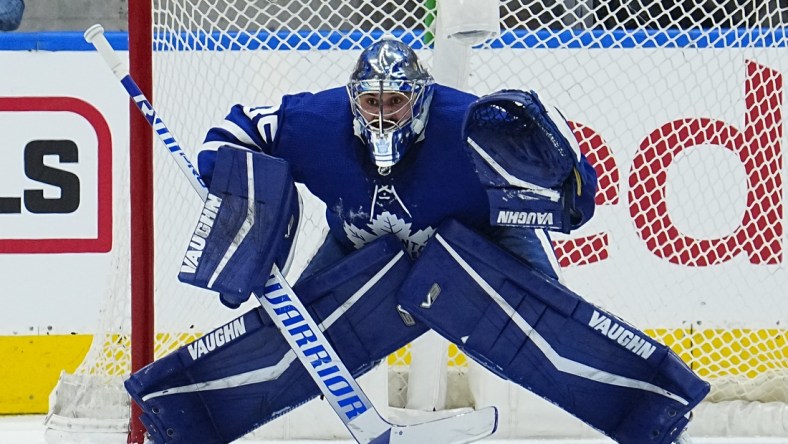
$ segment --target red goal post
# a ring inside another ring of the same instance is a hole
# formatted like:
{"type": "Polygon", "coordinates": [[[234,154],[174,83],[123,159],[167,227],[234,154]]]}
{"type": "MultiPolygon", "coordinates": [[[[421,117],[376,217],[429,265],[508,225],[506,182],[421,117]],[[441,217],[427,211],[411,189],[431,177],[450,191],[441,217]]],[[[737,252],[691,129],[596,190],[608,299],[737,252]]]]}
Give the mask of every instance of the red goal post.
{"type": "MultiPolygon", "coordinates": [[[[439,71],[445,59],[439,44],[455,45],[455,82],[473,93],[483,94],[504,88],[532,89],[562,110],[599,177],[596,217],[578,232],[553,238],[566,282],[574,291],[628,320],[677,351],[713,388],[709,400],[701,405],[692,426],[696,435],[777,435],[783,431],[773,417],[788,417],[788,306],[785,255],[784,72],[788,72],[788,10],[778,2],[758,2],[742,7],[734,1],[697,5],[643,3],[635,11],[630,1],[498,1],[500,35],[471,47],[457,47],[457,41],[436,34],[436,16],[443,21],[453,14],[451,1],[349,0],[275,2],[154,0],[129,2],[131,73],[186,148],[198,146],[207,128],[219,122],[233,103],[275,104],[282,94],[343,85],[361,48],[387,33],[413,45],[429,67],[439,71]],[[717,422],[718,411],[738,411],[740,420],[724,425],[717,422]]],[[[155,146],[148,124],[132,109],[129,199],[116,202],[116,270],[90,353],[74,375],[65,375],[57,389],[50,425],[61,427],[69,416],[79,418],[79,428],[116,430],[128,422],[128,400],[118,382],[132,369],[161,356],[233,316],[210,294],[177,283],[177,269],[201,205],[161,146],[155,146]],[[92,399],[96,409],[72,407],[80,399],[92,399]]],[[[486,377],[451,346],[447,366],[447,407],[497,404],[502,414],[498,437],[593,435],[521,390],[486,377]]],[[[410,355],[407,348],[389,358],[388,374],[376,377],[392,407],[405,406],[410,355]]],[[[313,201],[307,222],[302,227],[301,265],[325,235],[320,205],[313,201]]],[[[299,437],[287,416],[262,428],[261,434],[278,438],[299,437]]],[[[327,435],[343,436],[324,410],[327,435]]]]}

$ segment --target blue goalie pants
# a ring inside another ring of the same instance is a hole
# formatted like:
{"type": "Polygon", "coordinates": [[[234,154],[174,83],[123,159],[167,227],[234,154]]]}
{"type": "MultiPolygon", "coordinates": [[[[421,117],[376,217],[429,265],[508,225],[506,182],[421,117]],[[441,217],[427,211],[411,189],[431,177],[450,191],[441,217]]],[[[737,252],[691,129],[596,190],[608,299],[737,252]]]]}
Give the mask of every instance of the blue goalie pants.
{"type": "Polygon", "coordinates": [[[674,442],[688,422],[691,410],[708,394],[709,385],[698,377],[671,350],[615,316],[587,302],[554,279],[532,269],[528,265],[456,222],[450,221],[439,227],[435,236],[425,248],[400,290],[400,303],[410,314],[456,344],[465,353],[499,376],[515,383],[550,401],[622,444],[668,444],[674,442]]]}
{"type": "MultiPolygon", "coordinates": [[[[320,391],[268,315],[261,308],[250,311],[136,372],[124,384],[143,411],[142,420],[153,443],[172,443],[205,444],[230,442],[319,395],[320,391]]],[[[344,258],[336,264],[298,283],[293,289],[318,324],[331,319],[325,334],[349,370],[357,377],[374,367],[379,361],[426,331],[419,323],[408,328],[397,311],[396,291],[412,265],[396,237],[390,236],[378,240],[344,258]]]]}

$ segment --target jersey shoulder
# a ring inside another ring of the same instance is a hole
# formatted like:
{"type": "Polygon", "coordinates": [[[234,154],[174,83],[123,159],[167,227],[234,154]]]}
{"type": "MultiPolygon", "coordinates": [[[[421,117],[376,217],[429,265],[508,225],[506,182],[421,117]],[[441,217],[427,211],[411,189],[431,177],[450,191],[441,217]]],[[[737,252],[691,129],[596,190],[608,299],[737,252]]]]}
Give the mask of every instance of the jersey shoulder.
{"type": "Polygon", "coordinates": [[[325,141],[325,135],[327,130],[340,133],[352,132],[352,115],[348,97],[343,86],[315,93],[307,92],[283,96],[279,120],[279,130],[281,135],[286,136],[291,140],[302,140],[306,138],[317,138],[325,141]]]}
{"type": "Polygon", "coordinates": [[[430,109],[430,114],[438,114],[443,118],[464,119],[464,115],[470,104],[474,102],[478,97],[472,94],[441,85],[436,85],[430,109]]]}
{"type": "Polygon", "coordinates": [[[434,96],[433,100],[435,100],[442,104],[446,105],[467,106],[478,98],[476,95],[443,85],[437,83],[434,88],[434,96]]]}
{"type": "Polygon", "coordinates": [[[431,137],[438,132],[443,132],[447,133],[441,138],[449,136],[452,140],[456,137],[459,141],[460,130],[464,120],[466,111],[471,103],[477,99],[476,96],[459,90],[441,85],[436,85],[431,105],[428,126],[428,133],[431,137]]]}
{"type": "Polygon", "coordinates": [[[313,93],[311,92],[303,92],[296,94],[282,96],[282,106],[284,111],[290,113],[306,113],[329,116],[337,114],[337,112],[343,109],[350,113],[350,104],[348,95],[344,87],[337,87],[313,93]]]}

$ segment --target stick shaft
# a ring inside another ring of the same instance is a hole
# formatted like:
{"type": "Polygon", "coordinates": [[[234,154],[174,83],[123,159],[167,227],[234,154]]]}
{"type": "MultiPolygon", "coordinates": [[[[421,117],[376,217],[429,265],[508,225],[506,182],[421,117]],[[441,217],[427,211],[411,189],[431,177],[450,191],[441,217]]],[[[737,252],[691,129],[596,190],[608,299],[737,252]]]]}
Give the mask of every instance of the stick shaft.
{"type": "Polygon", "coordinates": [[[184,151],[147,98],[130,75],[128,69],[108,42],[100,25],[93,25],[84,34],[85,40],[92,44],[118,79],[134,103],[173,156],[178,166],[203,201],[207,198],[208,190],[197,169],[189,159],[184,151]]]}

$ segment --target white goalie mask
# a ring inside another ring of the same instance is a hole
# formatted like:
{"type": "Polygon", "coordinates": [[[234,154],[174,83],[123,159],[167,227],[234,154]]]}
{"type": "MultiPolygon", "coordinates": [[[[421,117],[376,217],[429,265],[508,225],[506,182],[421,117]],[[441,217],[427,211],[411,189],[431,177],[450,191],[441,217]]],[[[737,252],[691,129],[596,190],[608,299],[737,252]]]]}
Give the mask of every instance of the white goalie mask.
{"type": "Polygon", "coordinates": [[[381,174],[388,174],[390,168],[402,158],[407,150],[422,134],[427,122],[428,112],[432,96],[434,80],[426,70],[421,66],[415,53],[409,46],[396,40],[384,39],[369,46],[362,52],[352,73],[347,88],[353,112],[355,134],[360,137],[367,147],[372,160],[378,167],[381,174]]]}

